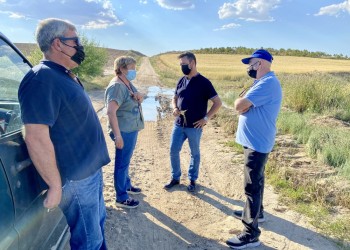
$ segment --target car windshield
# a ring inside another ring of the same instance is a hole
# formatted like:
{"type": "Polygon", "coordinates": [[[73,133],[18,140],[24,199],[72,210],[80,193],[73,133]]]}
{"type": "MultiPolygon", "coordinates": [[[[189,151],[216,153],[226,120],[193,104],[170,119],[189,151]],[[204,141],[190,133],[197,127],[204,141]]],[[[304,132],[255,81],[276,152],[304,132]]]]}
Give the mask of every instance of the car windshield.
{"type": "Polygon", "coordinates": [[[30,70],[30,66],[25,62],[24,62],[22,57],[16,53],[16,51],[10,47],[7,43],[0,38],[0,102],[9,101],[14,102],[18,102],[17,93],[19,85],[22,79],[26,73],[30,70]]]}

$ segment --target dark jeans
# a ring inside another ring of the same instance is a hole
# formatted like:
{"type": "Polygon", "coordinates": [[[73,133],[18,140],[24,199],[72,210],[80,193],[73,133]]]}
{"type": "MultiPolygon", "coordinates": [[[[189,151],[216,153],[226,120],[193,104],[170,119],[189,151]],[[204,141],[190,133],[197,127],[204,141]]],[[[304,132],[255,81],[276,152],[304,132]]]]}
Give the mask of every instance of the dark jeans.
{"type": "Polygon", "coordinates": [[[249,235],[253,238],[259,237],[261,233],[260,229],[258,227],[258,216],[263,210],[262,201],[263,203],[264,181],[264,175],[265,165],[267,161],[269,153],[261,153],[248,148],[244,147],[245,164],[244,169],[244,186],[246,198],[245,208],[244,206],[242,221],[245,227],[244,232],[249,235]]]}

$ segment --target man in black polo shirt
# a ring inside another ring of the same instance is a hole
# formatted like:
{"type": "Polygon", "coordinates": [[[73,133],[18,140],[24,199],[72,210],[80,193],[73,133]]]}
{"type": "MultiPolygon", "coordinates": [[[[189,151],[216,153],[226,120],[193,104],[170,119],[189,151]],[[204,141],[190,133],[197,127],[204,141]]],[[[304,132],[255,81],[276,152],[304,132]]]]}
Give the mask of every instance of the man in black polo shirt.
{"type": "Polygon", "coordinates": [[[191,157],[188,173],[188,177],[191,183],[187,186],[187,190],[194,193],[199,172],[200,158],[200,140],[203,128],[219,109],[222,104],[220,98],[209,80],[196,71],[196,58],[194,54],[190,52],[186,52],[179,55],[181,69],[185,76],[179,79],[172,102],[173,108],[173,114],[176,118],[172,133],[170,150],[171,166],[171,170],[172,178],[170,182],[163,187],[169,189],[180,183],[181,172],[180,161],[180,153],[183,143],[187,138],[190,147],[191,157]],[[213,104],[207,113],[209,99],[213,104]]]}
{"type": "Polygon", "coordinates": [[[46,19],[39,23],[36,34],[37,42],[45,58],[26,75],[22,81],[18,92],[25,132],[25,140],[31,158],[36,168],[48,186],[46,198],[43,205],[50,210],[59,206],[62,210],[70,227],[71,238],[70,243],[71,249],[107,249],[104,234],[104,224],[106,213],[103,195],[103,180],[101,167],[110,162],[108,152],[101,125],[88,96],[78,78],[73,75],[70,70],[81,64],[84,59],[84,49],[79,40],[75,26],[67,21],[56,19],[46,19]]]}

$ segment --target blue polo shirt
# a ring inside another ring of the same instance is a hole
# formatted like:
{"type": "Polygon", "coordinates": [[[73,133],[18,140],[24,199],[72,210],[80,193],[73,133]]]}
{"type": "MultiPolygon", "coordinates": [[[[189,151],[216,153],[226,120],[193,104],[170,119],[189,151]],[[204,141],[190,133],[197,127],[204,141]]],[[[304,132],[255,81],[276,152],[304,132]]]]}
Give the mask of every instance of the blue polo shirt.
{"type": "Polygon", "coordinates": [[[276,123],[282,100],[282,91],[279,80],[275,76],[274,72],[268,72],[266,75],[259,79],[254,81],[253,85],[244,97],[250,101],[252,105],[248,111],[239,116],[238,127],[236,135],[236,142],[244,146],[259,152],[262,153],[270,153],[274,145],[276,133],[276,123]]]}
{"type": "Polygon", "coordinates": [[[63,184],[67,180],[80,180],[88,177],[93,174],[104,165],[110,162],[107,148],[102,129],[98,118],[89,97],[81,86],[69,76],[66,69],[62,66],[53,62],[45,60],[28,72],[20,84],[18,95],[21,108],[21,115],[24,124],[44,124],[49,126],[50,137],[54,146],[57,163],[63,184]]]}
{"type": "Polygon", "coordinates": [[[184,122],[184,117],[181,115],[176,118],[175,124],[180,126],[192,128],[194,127],[193,123],[203,118],[207,113],[208,104],[208,100],[216,97],[217,93],[214,88],[211,82],[205,77],[198,73],[197,75],[192,77],[189,82],[186,76],[182,77],[178,82],[175,91],[175,95],[177,98],[177,107],[182,111],[186,110],[185,114],[186,118],[186,125],[184,122]]]}

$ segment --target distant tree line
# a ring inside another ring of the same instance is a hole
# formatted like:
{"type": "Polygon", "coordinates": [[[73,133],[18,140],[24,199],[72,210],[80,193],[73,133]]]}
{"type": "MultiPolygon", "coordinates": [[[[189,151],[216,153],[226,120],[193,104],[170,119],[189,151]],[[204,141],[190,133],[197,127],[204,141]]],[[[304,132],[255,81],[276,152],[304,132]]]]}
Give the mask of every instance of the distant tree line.
{"type": "MultiPolygon", "coordinates": [[[[318,58],[341,59],[350,59],[350,57],[346,55],[340,54],[333,54],[333,55],[322,52],[317,51],[315,52],[311,52],[306,50],[288,49],[283,49],[263,48],[267,50],[271,53],[271,54],[281,56],[288,56],[309,57],[318,58]]],[[[256,49],[257,48],[235,47],[219,47],[215,48],[202,48],[198,50],[191,50],[195,53],[210,54],[237,54],[248,55],[253,53],[256,49]]]]}

